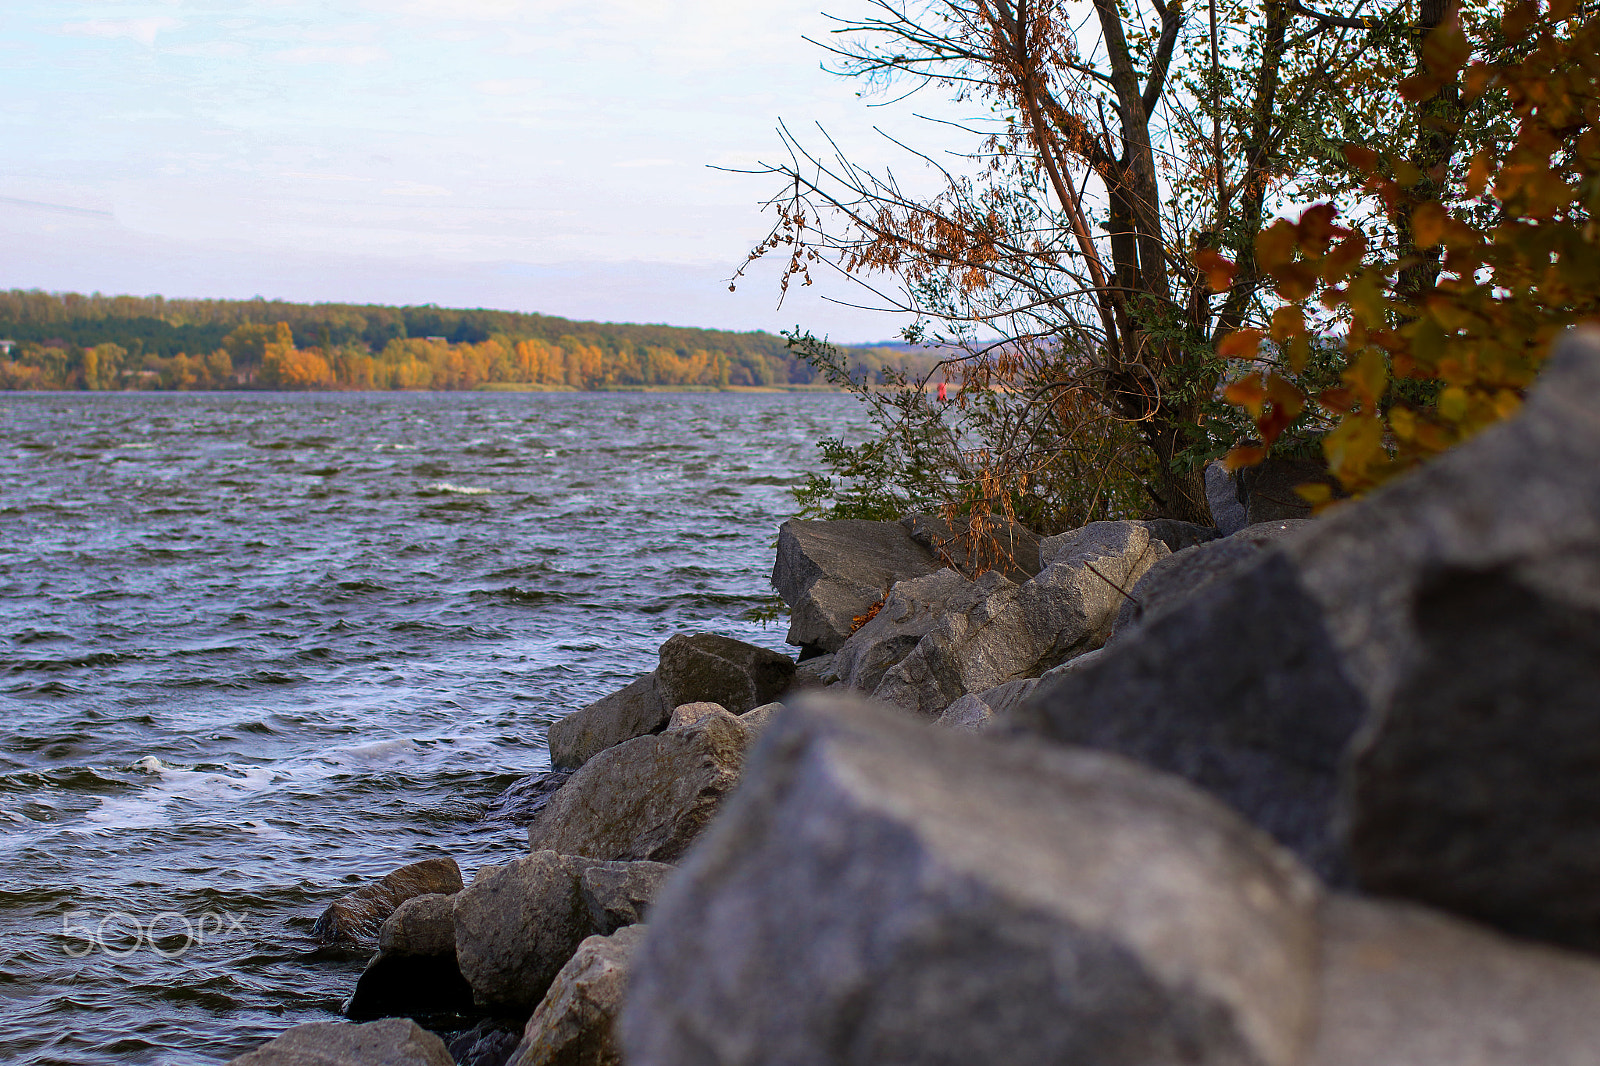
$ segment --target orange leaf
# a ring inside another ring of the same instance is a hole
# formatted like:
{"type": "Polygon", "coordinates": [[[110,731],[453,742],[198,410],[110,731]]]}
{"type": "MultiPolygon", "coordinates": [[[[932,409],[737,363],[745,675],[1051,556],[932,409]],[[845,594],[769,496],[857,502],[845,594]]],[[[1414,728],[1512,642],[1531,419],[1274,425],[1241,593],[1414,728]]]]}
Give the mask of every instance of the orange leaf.
{"type": "Polygon", "coordinates": [[[1275,309],[1271,317],[1270,335],[1274,341],[1282,342],[1304,334],[1306,327],[1304,312],[1299,306],[1290,304],[1275,309]]]}
{"type": "Polygon", "coordinates": [[[1471,48],[1463,31],[1457,14],[1453,10],[1449,18],[1429,33],[1423,44],[1422,53],[1423,59],[1430,72],[1444,79],[1453,79],[1470,56],[1471,48]]]}
{"type": "Polygon", "coordinates": [[[1229,289],[1237,270],[1236,264],[1224,258],[1215,249],[1202,249],[1195,254],[1194,259],[1195,265],[1206,274],[1209,285],[1213,292],[1221,293],[1229,289]]]}
{"type": "Polygon", "coordinates": [[[1260,417],[1267,394],[1266,386],[1260,374],[1250,374],[1229,384],[1224,390],[1223,396],[1226,401],[1237,406],[1244,407],[1254,419],[1260,417]]]}
{"type": "Polygon", "coordinates": [[[1474,154],[1471,159],[1466,179],[1466,183],[1469,194],[1475,197],[1482,196],[1489,184],[1490,176],[1489,170],[1492,157],[1492,150],[1486,148],[1474,154]]]}
{"type": "Polygon", "coordinates": [[[1331,203],[1319,203],[1302,212],[1297,228],[1301,251],[1308,256],[1325,254],[1333,236],[1345,236],[1350,232],[1332,224],[1338,210],[1331,203]]]}
{"type": "Polygon", "coordinates": [[[1263,447],[1240,445],[1231,449],[1223,459],[1223,468],[1230,473],[1242,468],[1257,465],[1267,457],[1267,449],[1263,447]]]}
{"type": "Polygon", "coordinates": [[[1292,261],[1298,240],[1296,225],[1285,219],[1278,219],[1271,226],[1256,235],[1255,247],[1258,264],[1263,270],[1271,272],[1286,266],[1292,261]]]}
{"type": "Polygon", "coordinates": [[[1239,329],[1228,335],[1219,345],[1217,354],[1223,359],[1254,359],[1258,354],[1263,334],[1259,329],[1239,329]]]}
{"type": "Polygon", "coordinates": [[[1418,206],[1413,212],[1411,220],[1414,240],[1419,248],[1430,248],[1436,246],[1443,241],[1449,219],[1443,207],[1436,202],[1428,201],[1418,206]]]}
{"type": "Polygon", "coordinates": [[[1376,151],[1355,144],[1347,144],[1342,147],[1347,163],[1363,174],[1369,177],[1377,172],[1380,157],[1376,151]]]}

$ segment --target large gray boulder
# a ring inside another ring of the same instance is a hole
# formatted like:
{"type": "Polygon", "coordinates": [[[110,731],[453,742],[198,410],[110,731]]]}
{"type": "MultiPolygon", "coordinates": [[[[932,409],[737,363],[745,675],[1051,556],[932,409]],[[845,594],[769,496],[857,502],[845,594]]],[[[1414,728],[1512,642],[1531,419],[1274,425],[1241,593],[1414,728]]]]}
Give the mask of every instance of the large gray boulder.
{"type": "Polygon", "coordinates": [[[795,671],[795,663],[786,655],[719,635],[703,634],[676,634],[661,645],[659,666],[656,672],[661,693],[669,709],[688,703],[705,702],[717,703],[736,716],[775,699],[790,687],[795,671]]]}
{"type": "Polygon", "coordinates": [[[632,924],[608,936],[593,936],[584,940],[559,974],[527,1023],[521,1040],[507,1066],[621,1066],[623,1060],[615,1026],[621,1010],[630,961],[645,933],[645,927],[632,924]]]}
{"type": "Polygon", "coordinates": [[[472,989],[461,973],[456,960],[453,896],[429,893],[403,902],[383,925],[379,940],[379,952],[367,964],[343,1013],[349,1018],[360,1020],[390,1016],[452,1013],[470,1010],[473,1004],[472,989]]]}
{"type": "Polygon", "coordinates": [[[1600,1058],[1600,964],[1592,958],[1511,940],[1470,924],[1413,906],[1333,896],[1322,907],[1323,949],[1318,1031],[1307,1066],[1593,1066],[1600,1058]]]}
{"type": "Polygon", "coordinates": [[[1313,1023],[1317,937],[1313,882],[1288,855],[1213,800],[1173,778],[1091,752],[967,737],[841,697],[807,695],[775,724],[754,752],[747,782],[658,899],[631,978],[622,1026],[629,1066],[784,1063],[877,1064],[1093,1063],[1097,1066],[1297,1065],[1313,1023]]]}
{"type": "Polygon", "coordinates": [[[1310,484],[1328,485],[1338,495],[1343,495],[1342,488],[1330,474],[1326,463],[1319,459],[1300,459],[1272,456],[1256,466],[1240,469],[1234,476],[1246,514],[1246,525],[1311,517],[1312,505],[1296,491],[1299,486],[1310,484]]]}
{"type": "Polygon", "coordinates": [[[780,526],[772,584],[792,610],[787,642],[802,647],[804,653],[835,652],[851,634],[853,619],[862,616],[899,581],[935,572],[944,567],[930,551],[916,542],[900,523],[857,520],[815,521],[791,519],[780,526]]]}
{"type": "Polygon", "coordinates": [[[232,1059],[227,1066],[456,1066],[443,1040],[406,1018],[393,1018],[359,1025],[346,1022],[323,1022],[297,1026],[253,1051],[232,1059]]]}
{"type": "Polygon", "coordinates": [[[463,886],[460,870],[453,858],[437,857],[401,867],[380,879],[339,898],[322,913],[313,925],[311,936],[323,943],[370,944],[376,940],[384,923],[401,903],[416,896],[435,893],[448,895],[460,891],[463,886]]]}
{"type": "Polygon", "coordinates": [[[455,956],[462,975],[470,983],[476,1003],[508,1013],[530,1012],[581,941],[593,932],[589,911],[580,889],[580,876],[588,862],[546,850],[537,850],[532,854],[504,865],[484,867],[454,901],[455,956]]]}
{"type": "Polygon", "coordinates": [[[974,733],[985,731],[991,721],[1006,715],[1012,707],[1028,696],[1040,679],[1028,678],[1011,681],[981,693],[969,693],[953,703],[942,712],[938,719],[940,725],[963,732],[974,733]]]}
{"type": "Polygon", "coordinates": [[[662,863],[647,861],[601,862],[590,865],[583,872],[580,879],[580,890],[589,913],[594,933],[605,936],[623,927],[646,921],[648,908],[675,867],[662,863]]]}
{"type": "Polygon", "coordinates": [[[872,693],[874,698],[929,716],[937,716],[964,695],[986,691],[1012,680],[1030,677],[1105,643],[1119,608],[1136,582],[1169,549],[1140,522],[1099,522],[1041,542],[1044,570],[1018,587],[994,571],[974,581],[963,610],[949,610],[906,657],[887,671],[872,693]]]}
{"type": "Polygon", "coordinates": [[[1170,609],[1210,582],[1238,571],[1253,561],[1261,548],[1310,524],[1312,519],[1300,518],[1247,526],[1229,536],[1185,547],[1157,560],[1136,583],[1118,610],[1109,642],[1120,639],[1143,622],[1170,609]]]}
{"type": "Polygon", "coordinates": [[[1234,475],[1226,470],[1221,461],[1216,461],[1207,465],[1205,472],[1206,493],[1214,524],[1222,535],[1231,535],[1248,524],[1245,506],[1239,495],[1239,487],[1234,475]]]}
{"type": "Polygon", "coordinates": [[[937,628],[950,613],[967,614],[976,606],[980,595],[974,583],[950,568],[896,583],[878,613],[850,636],[832,657],[830,675],[854,691],[871,693],[887,671],[906,657],[927,634],[937,628]]]}
{"type": "Polygon", "coordinates": [[[971,518],[957,517],[953,522],[941,516],[918,514],[902,518],[901,523],[916,542],[929,550],[943,565],[971,578],[989,570],[998,570],[1017,583],[1024,582],[1039,572],[1042,566],[1039,553],[1040,536],[1003,516],[987,515],[976,533],[971,518]]]}
{"type": "Polygon", "coordinates": [[[737,783],[748,738],[746,727],[731,715],[718,713],[680,730],[633,739],[594,756],[557,791],[529,827],[530,847],[603,860],[650,860],[673,863],[713,817],[725,794],[737,783]]]}
{"type": "Polygon", "coordinates": [[[1561,341],[1521,413],[1367,497],[1332,510],[1305,529],[1267,546],[1244,568],[1212,581],[1083,669],[1041,684],[1013,715],[1015,728],[1065,742],[1118,751],[1187,777],[1221,796],[1333,879],[1418,898],[1522,933],[1580,946],[1600,945],[1600,852],[1595,835],[1600,807],[1591,769],[1600,762],[1600,659],[1594,641],[1600,584],[1600,335],[1588,330],[1561,341]]]}
{"type": "Polygon", "coordinates": [[[553,768],[560,769],[576,769],[598,752],[635,737],[658,732],[664,727],[673,707],[661,694],[656,671],[641,676],[624,688],[564,717],[550,725],[546,736],[553,768]]]}

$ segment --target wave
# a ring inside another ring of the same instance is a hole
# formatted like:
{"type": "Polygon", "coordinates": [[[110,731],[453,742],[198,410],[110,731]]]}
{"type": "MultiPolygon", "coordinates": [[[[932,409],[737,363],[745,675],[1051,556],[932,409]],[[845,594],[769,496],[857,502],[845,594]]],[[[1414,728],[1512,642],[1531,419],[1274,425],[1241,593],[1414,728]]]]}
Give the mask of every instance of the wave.
{"type": "Polygon", "coordinates": [[[425,495],[438,494],[444,494],[474,496],[481,496],[493,494],[493,490],[489,488],[470,486],[463,486],[441,481],[427,485],[419,494],[425,495]]]}

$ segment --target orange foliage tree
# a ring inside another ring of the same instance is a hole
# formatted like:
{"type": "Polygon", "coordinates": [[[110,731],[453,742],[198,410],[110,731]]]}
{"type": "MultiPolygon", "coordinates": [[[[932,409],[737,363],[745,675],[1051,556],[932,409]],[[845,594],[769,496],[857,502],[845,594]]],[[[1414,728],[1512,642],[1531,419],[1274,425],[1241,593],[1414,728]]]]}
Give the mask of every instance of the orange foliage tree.
{"type": "MultiPolygon", "coordinates": [[[[1514,132],[1504,143],[1483,145],[1469,156],[1455,197],[1445,171],[1426,175],[1405,157],[1352,145],[1347,155],[1394,232],[1410,239],[1396,250],[1382,248],[1358,226],[1340,226],[1333,204],[1314,205],[1294,221],[1279,219],[1254,241],[1255,259],[1271,278],[1280,302],[1263,327],[1242,329],[1223,340],[1219,353],[1259,364],[1227,386],[1226,397],[1250,412],[1261,442],[1237,447],[1228,456],[1233,467],[1257,463],[1290,424],[1312,422],[1329,429],[1321,442],[1332,471],[1350,492],[1362,493],[1514,412],[1558,333],[1600,314],[1600,236],[1600,17],[1571,0],[1554,0],[1544,9],[1527,0],[1472,35],[1455,15],[1430,34],[1423,48],[1424,68],[1400,86],[1420,112],[1442,97],[1468,106],[1498,95],[1514,120],[1514,132]],[[1338,350],[1342,368],[1336,382],[1308,382],[1305,373],[1318,348],[1338,350]]],[[[1327,486],[1307,486],[1300,491],[1319,503],[1328,500],[1327,486]]],[[[1220,287],[1227,283],[1228,263],[1210,262],[1220,287]]]]}

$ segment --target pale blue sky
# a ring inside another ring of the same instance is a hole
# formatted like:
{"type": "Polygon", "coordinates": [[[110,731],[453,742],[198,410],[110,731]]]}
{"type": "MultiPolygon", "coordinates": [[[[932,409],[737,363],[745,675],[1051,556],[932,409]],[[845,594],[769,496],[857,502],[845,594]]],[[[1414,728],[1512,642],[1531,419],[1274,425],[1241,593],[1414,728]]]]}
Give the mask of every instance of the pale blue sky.
{"type": "Polygon", "coordinates": [[[898,320],[829,306],[805,291],[776,311],[776,271],[764,270],[729,294],[725,280],[770,223],[757,206],[771,182],[707,169],[778,157],[777,119],[800,128],[819,120],[853,155],[870,162],[897,158],[870,130],[875,123],[929,145],[938,141],[911,113],[939,109],[934,98],[892,107],[865,108],[855,85],[819,71],[820,52],[800,38],[827,33],[822,8],[848,13],[860,0],[763,0],[673,3],[644,0],[60,0],[32,3],[0,0],[0,244],[0,287],[499,307],[587,318],[774,330],[799,323],[847,342],[892,337],[898,320]]]}

